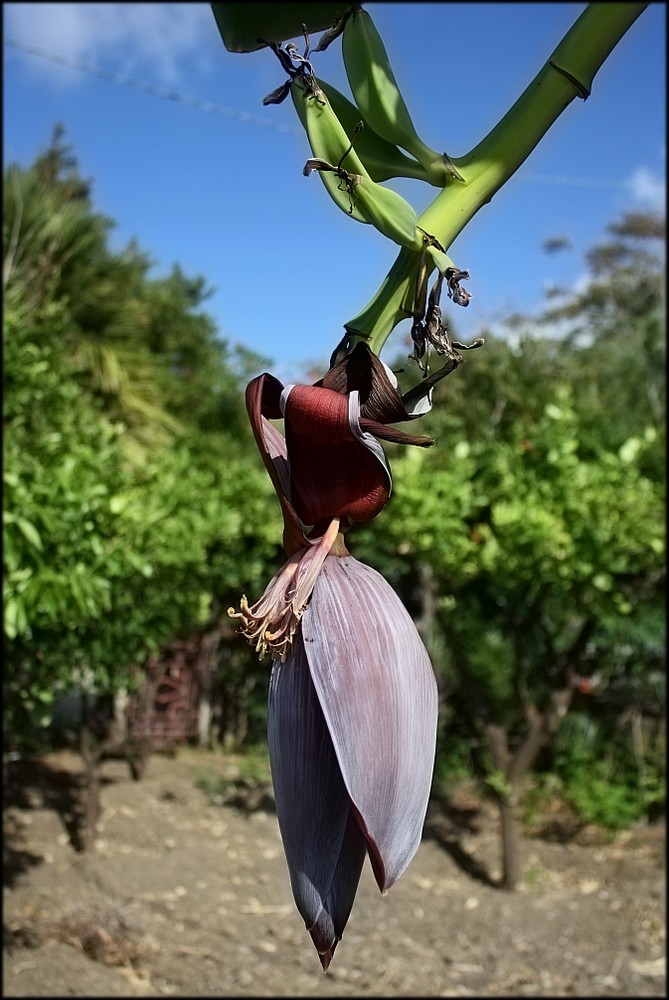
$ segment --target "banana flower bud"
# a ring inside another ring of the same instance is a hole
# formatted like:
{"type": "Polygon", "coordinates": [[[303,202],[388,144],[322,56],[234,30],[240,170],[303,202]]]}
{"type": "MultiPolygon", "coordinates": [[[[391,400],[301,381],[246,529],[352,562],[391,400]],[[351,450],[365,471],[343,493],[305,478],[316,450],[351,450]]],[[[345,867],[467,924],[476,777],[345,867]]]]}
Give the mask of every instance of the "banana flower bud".
{"type": "Polygon", "coordinates": [[[433,773],[438,713],[437,685],[427,653],[413,622],[395,592],[381,575],[349,554],[343,536],[353,524],[374,518],[387,503],[392,487],[390,470],[379,439],[427,447],[433,439],[404,433],[389,424],[411,419],[389,369],[364,344],[360,344],[313,386],[284,386],[272,376],[264,373],[248,385],[246,399],[254,435],[280,501],[284,517],[284,547],[289,558],[252,608],[243,597],[240,611],[229,611],[261,656],[270,651],[273,657],[268,706],[268,745],[278,820],[295,902],[316,947],[323,969],[327,969],[350,915],[366,854],[381,892],[387,891],[406,869],[420,843],[433,773]],[[285,438],[271,422],[284,417],[285,438]]]}

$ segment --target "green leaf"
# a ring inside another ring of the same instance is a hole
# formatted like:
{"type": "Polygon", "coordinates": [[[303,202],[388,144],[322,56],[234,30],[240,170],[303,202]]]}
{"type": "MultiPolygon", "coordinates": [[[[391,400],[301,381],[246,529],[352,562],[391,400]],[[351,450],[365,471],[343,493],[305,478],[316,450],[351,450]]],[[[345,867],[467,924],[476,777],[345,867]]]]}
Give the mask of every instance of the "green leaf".
{"type": "Polygon", "coordinates": [[[124,554],[126,559],[131,566],[147,578],[151,577],[153,573],[153,569],[152,565],[136,553],[131,550],[127,550],[124,554]]]}
{"type": "Polygon", "coordinates": [[[486,777],[486,782],[493,791],[503,800],[507,802],[511,799],[513,790],[511,785],[501,770],[495,770],[486,777]]]}
{"type": "Polygon", "coordinates": [[[11,639],[15,638],[18,632],[17,623],[17,616],[18,612],[17,601],[10,599],[5,602],[4,611],[4,630],[7,637],[11,639]]]}
{"type": "Polygon", "coordinates": [[[122,513],[128,505],[131,499],[128,494],[122,495],[124,494],[118,495],[118,494],[111,497],[109,503],[109,507],[112,514],[116,515],[122,513]]]}
{"type": "Polygon", "coordinates": [[[10,639],[14,639],[18,635],[22,634],[27,629],[27,622],[25,608],[22,600],[18,602],[15,598],[11,598],[5,602],[4,617],[4,629],[6,636],[10,639]]]}
{"type": "Polygon", "coordinates": [[[628,464],[634,461],[642,447],[642,443],[638,437],[629,437],[621,446],[618,453],[620,458],[623,463],[628,464]]]}
{"type": "Polygon", "coordinates": [[[263,47],[264,43],[259,38],[272,42],[279,42],[302,37],[302,25],[306,24],[309,33],[316,33],[330,28],[352,5],[343,3],[304,3],[288,4],[266,3],[212,3],[211,7],[222,39],[228,51],[242,53],[255,51],[263,47]]]}
{"type": "Polygon", "coordinates": [[[18,517],[16,520],[17,525],[30,544],[39,551],[42,551],[43,547],[41,538],[38,531],[32,523],[23,517],[18,517]]]}

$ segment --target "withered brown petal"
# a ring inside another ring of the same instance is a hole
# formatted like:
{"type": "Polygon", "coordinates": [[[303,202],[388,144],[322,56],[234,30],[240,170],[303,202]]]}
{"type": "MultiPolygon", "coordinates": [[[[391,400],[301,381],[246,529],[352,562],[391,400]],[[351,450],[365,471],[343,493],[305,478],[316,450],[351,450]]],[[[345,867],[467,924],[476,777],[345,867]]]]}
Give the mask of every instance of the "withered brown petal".
{"type": "Polygon", "coordinates": [[[303,547],[307,542],[297,515],[288,495],[287,485],[289,477],[286,444],[284,438],[268,421],[281,418],[280,396],[284,386],[274,376],[264,373],[251,381],[246,388],[246,406],[255,440],[281,505],[284,522],[283,542],[285,551],[289,556],[303,547]]]}
{"type": "Polygon", "coordinates": [[[384,424],[402,422],[412,419],[404,406],[400,393],[390,380],[383,362],[365,343],[359,342],[344,359],[327,372],[320,384],[342,394],[348,394],[356,389],[360,393],[361,413],[363,417],[384,424]]]}
{"type": "Polygon", "coordinates": [[[435,443],[435,439],[424,435],[413,435],[392,426],[387,425],[362,417],[360,420],[360,425],[362,430],[371,434],[380,439],[395,443],[423,447],[427,447],[431,446],[435,443]]]}
{"type": "Polygon", "coordinates": [[[262,102],[263,106],[267,106],[271,104],[280,104],[286,99],[290,91],[291,80],[289,79],[263,98],[262,102]]]}

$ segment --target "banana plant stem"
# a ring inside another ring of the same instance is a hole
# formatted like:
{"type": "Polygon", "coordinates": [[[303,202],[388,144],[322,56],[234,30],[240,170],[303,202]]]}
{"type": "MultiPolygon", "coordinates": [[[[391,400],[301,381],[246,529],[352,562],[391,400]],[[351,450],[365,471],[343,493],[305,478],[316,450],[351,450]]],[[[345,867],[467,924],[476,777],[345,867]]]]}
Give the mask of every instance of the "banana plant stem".
{"type": "MultiPolygon", "coordinates": [[[[450,158],[463,180],[452,178],[418,219],[419,227],[434,236],[446,250],[483,205],[490,202],[494,195],[524,162],[552,125],[575,97],[588,98],[594,76],[615,46],[648,5],[644,3],[592,3],[587,6],[526,90],[496,126],[467,155],[450,158]]],[[[364,339],[377,354],[396,325],[411,314],[411,277],[415,279],[421,256],[419,252],[402,249],[378,291],[362,311],[345,325],[352,343],[364,339]]]]}

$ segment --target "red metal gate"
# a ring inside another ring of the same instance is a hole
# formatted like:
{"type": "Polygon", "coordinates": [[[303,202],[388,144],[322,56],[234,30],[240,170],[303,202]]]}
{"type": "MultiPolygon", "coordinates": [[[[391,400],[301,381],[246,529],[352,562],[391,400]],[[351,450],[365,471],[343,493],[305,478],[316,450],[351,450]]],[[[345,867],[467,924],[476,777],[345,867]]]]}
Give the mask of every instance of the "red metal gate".
{"type": "Polygon", "coordinates": [[[198,737],[199,704],[202,687],[202,641],[200,635],[181,641],[175,642],[157,658],[148,661],[142,688],[130,698],[127,708],[127,731],[130,741],[147,747],[151,750],[164,750],[174,746],[196,741],[198,737]]]}

